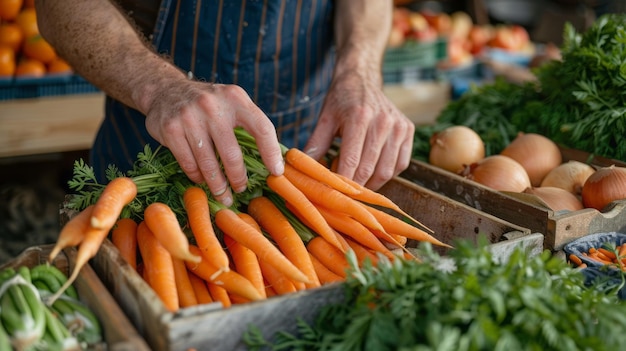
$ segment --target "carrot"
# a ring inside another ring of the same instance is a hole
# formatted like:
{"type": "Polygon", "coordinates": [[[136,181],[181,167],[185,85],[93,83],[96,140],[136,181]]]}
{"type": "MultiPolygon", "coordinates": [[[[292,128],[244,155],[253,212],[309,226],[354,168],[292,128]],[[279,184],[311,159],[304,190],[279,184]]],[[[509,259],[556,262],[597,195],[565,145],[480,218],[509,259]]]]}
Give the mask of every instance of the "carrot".
{"type": "Polygon", "coordinates": [[[265,261],[260,261],[261,270],[265,279],[278,295],[282,295],[290,293],[296,292],[297,290],[293,282],[280,271],[265,261]]]}
{"type": "Polygon", "coordinates": [[[250,281],[256,288],[264,299],[266,297],[265,292],[265,286],[263,280],[263,276],[257,256],[254,252],[233,239],[229,236],[225,234],[224,237],[224,241],[231,255],[236,271],[250,281]]]}
{"type": "Polygon", "coordinates": [[[176,258],[172,257],[173,264],[174,268],[175,278],[175,282],[180,303],[180,307],[188,307],[197,305],[198,303],[195,292],[190,279],[190,275],[185,264],[183,260],[176,258]]]}
{"type": "Polygon", "coordinates": [[[395,255],[383,244],[375,234],[356,220],[346,214],[327,209],[322,206],[318,206],[318,209],[330,225],[339,232],[355,240],[365,246],[371,249],[381,253],[390,258],[394,258],[395,255]]]}
{"type": "Polygon", "coordinates": [[[201,251],[196,256],[189,251],[189,242],[186,236],[182,230],[175,214],[169,206],[160,202],[154,202],[147,206],[144,211],[144,220],[146,224],[151,231],[164,248],[174,257],[187,261],[198,263],[201,259],[201,251]]]}
{"type": "Polygon", "coordinates": [[[148,283],[153,289],[170,312],[176,312],[180,307],[180,302],[177,289],[174,264],[172,256],[159,242],[145,222],[144,220],[138,224],[137,233],[137,237],[138,245],[143,262],[144,272],[146,274],[148,283]]]}
{"type": "Polygon", "coordinates": [[[350,196],[354,199],[368,204],[381,206],[395,211],[409,219],[429,233],[433,233],[435,232],[425,226],[420,222],[401,208],[394,202],[383,194],[379,193],[359,184],[351,179],[340,174],[336,174],[347,183],[359,190],[358,194],[350,196]]]}
{"type": "MultiPolygon", "coordinates": [[[[231,304],[232,305],[244,304],[250,302],[250,300],[244,298],[234,294],[228,294],[231,304]]],[[[265,295],[265,292],[264,293],[265,295]]]]}
{"type": "Polygon", "coordinates": [[[283,175],[278,176],[270,175],[266,179],[267,185],[287,202],[296,207],[299,214],[306,219],[307,225],[321,236],[325,238],[334,246],[343,251],[345,250],[337,239],[332,229],[324,219],[315,206],[302,192],[283,175]]]}
{"type": "MultiPolygon", "coordinates": [[[[190,271],[206,281],[220,286],[230,292],[252,300],[259,300],[263,298],[259,293],[251,282],[240,274],[231,270],[227,271],[221,271],[207,260],[202,258],[198,263],[187,261],[185,263],[189,271],[190,271]]],[[[200,249],[194,245],[190,245],[189,248],[192,253],[198,255],[200,254],[200,249]]],[[[214,297],[212,293],[212,298],[217,299],[214,297]]]]}
{"type": "Polygon", "coordinates": [[[340,275],[336,274],[329,269],[324,265],[313,255],[309,253],[311,260],[322,285],[323,285],[335,282],[341,282],[345,280],[340,275]]]}
{"type": "Polygon", "coordinates": [[[344,253],[343,253],[328,243],[324,238],[318,236],[309,241],[307,248],[308,252],[326,267],[334,273],[343,278],[347,276],[346,270],[349,268],[349,264],[344,253]]]}
{"type": "Polygon", "coordinates": [[[583,263],[581,259],[577,256],[573,254],[570,254],[568,257],[571,262],[576,266],[580,266],[583,263]]]}
{"type": "Polygon", "coordinates": [[[82,267],[86,265],[90,259],[96,255],[104,240],[106,239],[111,228],[95,228],[88,226],[84,235],[84,237],[79,246],[76,255],[74,266],[70,276],[61,287],[61,288],[47,299],[47,303],[51,305],[61,296],[66,289],[72,285],[78,276],[82,267]]]}
{"type": "Polygon", "coordinates": [[[286,163],[284,174],[312,203],[323,206],[329,209],[345,213],[353,217],[367,227],[371,229],[379,230],[383,230],[383,228],[373,215],[363,209],[360,203],[356,201],[344,194],[308,176],[292,167],[286,163]]]}
{"type": "Polygon", "coordinates": [[[216,283],[208,282],[207,286],[212,298],[216,302],[220,302],[224,308],[229,308],[232,304],[228,291],[224,288],[216,283]]]}
{"type": "Polygon", "coordinates": [[[215,215],[215,223],[223,232],[254,252],[257,256],[259,261],[265,261],[280,270],[291,279],[303,282],[308,282],[307,276],[301,271],[269,240],[260,232],[240,218],[234,211],[228,208],[224,208],[217,211],[215,215]]]}
{"type": "Polygon", "coordinates": [[[248,205],[248,214],[252,216],[266,231],[271,236],[285,256],[299,269],[308,277],[309,283],[305,285],[310,288],[321,286],[309,257],[304,243],[289,221],[280,210],[269,198],[261,196],[251,200],[248,205]]]}
{"type": "Polygon", "coordinates": [[[362,206],[374,215],[384,228],[386,232],[401,235],[413,240],[429,242],[435,245],[452,248],[451,246],[440,241],[433,236],[414,226],[388,213],[370,206],[362,206]]]}
{"type": "Polygon", "coordinates": [[[277,296],[278,295],[274,289],[265,281],[265,288],[267,297],[277,296]]]}
{"type": "Polygon", "coordinates": [[[618,253],[619,257],[626,257],[626,242],[625,244],[619,245],[618,248],[618,253]]]}
{"type": "Polygon", "coordinates": [[[117,222],[112,231],[111,236],[111,240],[113,244],[119,251],[124,260],[130,264],[132,268],[136,270],[137,266],[137,224],[132,218],[120,218],[117,222]]]}
{"type": "Polygon", "coordinates": [[[229,259],[216,234],[210,216],[209,200],[205,191],[198,187],[193,186],[186,189],[183,195],[184,206],[187,213],[188,221],[197,245],[200,249],[204,257],[212,261],[214,265],[224,270],[229,270],[229,259]]]}
{"type": "Polygon", "coordinates": [[[80,244],[84,238],[90,220],[94,205],[90,205],[71,218],[63,227],[60,232],[56,242],[49,255],[48,259],[49,263],[53,261],[61,250],[72,246],[76,246],[80,244]]]}
{"type": "MultiPolygon", "coordinates": [[[[338,241],[341,247],[341,251],[345,253],[351,248],[349,246],[341,234],[331,227],[330,229],[334,238],[334,240],[338,241]]],[[[306,218],[301,214],[299,212],[291,203],[285,202],[286,208],[300,220],[303,224],[309,228],[312,227],[306,218]]],[[[316,210],[318,207],[318,205],[315,205],[316,210]]]]}
{"type": "Polygon", "coordinates": [[[208,289],[206,281],[189,271],[188,275],[197,300],[198,304],[205,304],[212,303],[213,300],[208,289]]]}
{"type": "Polygon", "coordinates": [[[113,227],[120,215],[124,207],[132,201],[137,196],[137,187],[134,181],[128,177],[119,177],[110,181],[105,187],[95,204],[90,221],[92,227],[100,229],[109,228],[113,227]]]}
{"type": "Polygon", "coordinates": [[[615,261],[617,257],[615,253],[616,252],[613,252],[604,248],[598,248],[598,252],[604,255],[607,259],[613,261],[614,259],[615,261]]]}
{"type": "MultiPolygon", "coordinates": [[[[347,237],[346,240],[352,249],[355,253],[359,263],[362,265],[366,259],[369,259],[372,265],[376,266],[379,260],[377,256],[361,244],[347,237]]],[[[392,255],[390,258],[393,259],[395,256],[392,255]]]]}
{"type": "Polygon", "coordinates": [[[285,161],[296,169],[312,178],[329,186],[345,194],[352,195],[356,195],[361,191],[346,182],[335,173],[302,151],[296,148],[290,148],[285,154],[285,161]]]}

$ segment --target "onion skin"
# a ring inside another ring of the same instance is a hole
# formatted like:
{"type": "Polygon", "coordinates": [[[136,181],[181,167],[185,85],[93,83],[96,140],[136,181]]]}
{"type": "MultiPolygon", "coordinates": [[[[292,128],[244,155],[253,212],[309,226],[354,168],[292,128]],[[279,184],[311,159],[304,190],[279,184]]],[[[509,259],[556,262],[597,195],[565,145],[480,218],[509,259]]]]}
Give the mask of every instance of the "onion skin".
{"type": "Polygon", "coordinates": [[[526,171],[531,181],[532,186],[536,187],[540,186],[543,179],[550,171],[562,163],[562,157],[557,144],[550,139],[542,135],[533,133],[524,133],[520,132],[516,138],[503,150],[499,154],[510,157],[520,163],[526,171]]]}
{"type": "Polygon", "coordinates": [[[552,211],[561,211],[565,210],[572,211],[582,210],[584,207],[581,201],[572,193],[564,189],[556,187],[537,187],[533,188],[528,188],[523,192],[525,193],[534,195],[541,199],[552,211]]]}
{"type": "Polygon", "coordinates": [[[430,141],[429,163],[435,166],[454,173],[461,171],[465,166],[476,162],[484,158],[485,154],[485,149],[484,144],[480,136],[473,130],[468,127],[459,125],[449,127],[431,136],[430,141]]]}
{"type": "Polygon", "coordinates": [[[582,189],[584,184],[590,175],[594,173],[595,169],[591,166],[585,163],[573,160],[568,162],[565,162],[551,170],[544,178],[541,183],[541,187],[557,187],[568,191],[577,196],[581,196],[582,189]]]}
{"type": "Polygon", "coordinates": [[[613,166],[599,168],[589,177],[583,186],[582,193],[581,193],[583,205],[588,208],[592,208],[601,211],[612,202],[617,200],[626,199],[626,168],[613,166]]]}
{"type": "Polygon", "coordinates": [[[465,167],[459,174],[469,179],[477,182],[488,187],[498,191],[522,192],[531,186],[530,180],[523,166],[511,158],[501,155],[491,155],[477,162],[465,167]]]}

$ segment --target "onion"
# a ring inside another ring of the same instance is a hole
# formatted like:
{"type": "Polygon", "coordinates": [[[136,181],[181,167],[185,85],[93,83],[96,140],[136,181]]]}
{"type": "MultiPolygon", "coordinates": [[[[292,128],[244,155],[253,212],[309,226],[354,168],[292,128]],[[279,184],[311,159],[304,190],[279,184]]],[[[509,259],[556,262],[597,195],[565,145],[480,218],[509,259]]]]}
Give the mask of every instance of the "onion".
{"type": "Polygon", "coordinates": [[[475,131],[468,127],[459,125],[446,128],[438,133],[434,133],[430,139],[429,163],[440,168],[456,173],[462,170],[465,166],[476,162],[484,158],[485,154],[485,149],[484,144],[481,138],[475,131]]]}
{"type": "Polygon", "coordinates": [[[617,200],[626,199],[626,167],[618,167],[611,165],[612,166],[599,168],[598,170],[588,177],[587,181],[584,183],[581,195],[584,206],[588,208],[594,208],[601,211],[610,203],[617,200]]]}
{"type": "Polygon", "coordinates": [[[544,136],[539,134],[520,132],[516,138],[499,154],[510,157],[520,163],[526,170],[533,186],[540,186],[542,179],[554,168],[561,164],[562,158],[560,151],[556,143],[544,136]]]}
{"type": "Polygon", "coordinates": [[[556,187],[543,187],[528,188],[523,192],[525,193],[534,195],[541,199],[552,211],[560,211],[564,210],[575,211],[580,210],[584,208],[582,202],[573,194],[567,190],[556,187]]]}
{"type": "Polygon", "coordinates": [[[551,170],[544,178],[541,183],[541,187],[557,187],[568,191],[577,196],[581,195],[583,185],[589,176],[595,172],[595,169],[591,166],[582,162],[573,160],[568,162],[567,162],[560,165],[551,170]]]}
{"type": "Polygon", "coordinates": [[[522,192],[527,188],[531,186],[530,180],[524,168],[516,161],[509,157],[501,155],[493,155],[485,158],[464,168],[460,175],[486,186],[499,191],[522,192]]]}

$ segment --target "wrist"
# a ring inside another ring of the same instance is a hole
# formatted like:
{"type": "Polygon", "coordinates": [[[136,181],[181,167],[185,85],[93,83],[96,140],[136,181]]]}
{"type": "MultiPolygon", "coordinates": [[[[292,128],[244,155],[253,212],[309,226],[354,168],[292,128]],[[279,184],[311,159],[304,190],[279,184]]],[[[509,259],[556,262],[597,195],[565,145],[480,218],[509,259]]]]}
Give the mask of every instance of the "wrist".
{"type": "Polygon", "coordinates": [[[144,114],[147,114],[155,99],[158,98],[159,91],[165,87],[170,88],[179,82],[188,80],[187,75],[181,70],[160,56],[154,53],[150,53],[150,55],[144,62],[144,67],[152,67],[149,69],[142,70],[141,74],[134,75],[130,80],[131,92],[131,99],[137,109],[144,114]]]}
{"type": "Polygon", "coordinates": [[[336,78],[350,74],[358,74],[377,86],[382,86],[382,66],[383,54],[381,50],[374,50],[368,47],[361,47],[349,44],[338,50],[335,67],[333,75],[336,78]]]}

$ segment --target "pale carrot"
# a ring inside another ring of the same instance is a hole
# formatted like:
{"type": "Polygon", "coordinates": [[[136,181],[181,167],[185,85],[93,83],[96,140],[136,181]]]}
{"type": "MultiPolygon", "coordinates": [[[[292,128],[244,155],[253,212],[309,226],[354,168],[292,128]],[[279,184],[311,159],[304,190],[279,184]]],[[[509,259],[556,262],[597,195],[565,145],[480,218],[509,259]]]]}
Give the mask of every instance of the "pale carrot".
{"type": "Polygon", "coordinates": [[[390,258],[394,258],[394,254],[388,249],[372,231],[353,218],[344,213],[334,211],[324,208],[324,206],[318,206],[318,209],[330,225],[339,232],[351,238],[365,246],[390,258]]]}
{"type": "Polygon", "coordinates": [[[188,219],[189,224],[197,245],[205,258],[211,261],[219,268],[225,270],[229,270],[229,259],[216,234],[211,220],[208,196],[204,190],[198,187],[193,186],[186,189],[183,195],[183,200],[188,219]]]}
{"type": "Polygon", "coordinates": [[[213,302],[213,300],[208,289],[207,282],[193,273],[189,271],[188,275],[197,300],[198,304],[208,304],[213,302]]]}
{"type": "Polygon", "coordinates": [[[314,179],[286,164],[284,171],[285,177],[303,193],[312,203],[323,206],[334,211],[343,212],[353,217],[368,228],[375,230],[385,230],[372,214],[364,210],[360,203],[344,194],[314,179]]]}
{"type": "Polygon", "coordinates": [[[266,180],[267,185],[287,202],[297,208],[297,213],[307,220],[305,224],[319,235],[325,238],[334,246],[343,251],[346,250],[337,239],[332,229],[324,219],[315,206],[302,192],[283,175],[277,176],[273,175],[269,175],[266,180]]]}
{"type": "Polygon", "coordinates": [[[171,312],[177,311],[180,307],[175,275],[174,263],[171,255],[159,242],[144,221],[139,223],[137,230],[137,237],[138,245],[143,262],[143,269],[147,277],[147,281],[164,304],[167,309],[171,312]]]}
{"type": "Polygon", "coordinates": [[[105,187],[100,196],[96,201],[90,221],[92,227],[100,229],[112,228],[119,217],[124,207],[130,203],[137,195],[137,187],[134,181],[128,177],[119,177],[110,181],[105,187]]]}
{"type": "Polygon", "coordinates": [[[168,205],[160,202],[154,202],[147,206],[144,211],[144,221],[154,235],[161,244],[172,256],[183,260],[198,263],[201,259],[201,253],[194,255],[189,250],[189,242],[180,225],[175,214],[168,205]]]}
{"type": "Polygon", "coordinates": [[[345,194],[352,195],[357,195],[360,191],[352,186],[352,185],[346,182],[335,173],[302,151],[296,148],[290,148],[285,154],[285,161],[292,166],[301,172],[345,194]]]}
{"type": "Polygon", "coordinates": [[[132,218],[122,218],[118,220],[111,233],[111,241],[115,247],[119,250],[120,254],[124,260],[130,264],[132,268],[136,270],[137,266],[137,224],[132,218]]]}
{"type": "Polygon", "coordinates": [[[193,287],[189,275],[190,275],[185,264],[183,260],[176,258],[172,257],[173,264],[174,268],[175,278],[175,284],[176,284],[180,307],[188,307],[197,305],[198,301],[193,287]]]}
{"type": "MultiPolygon", "coordinates": [[[[247,279],[238,273],[231,270],[227,271],[221,271],[205,259],[201,259],[198,263],[187,261],[185,263],[189,271],[190,271],[206,281],[220,286],[230,292],[252,300],[260,300],[263,298],[256,289],[254,285],[247,279]]],[[[198,255],[200,254],[200,249],[194,245],[190,245],[189,248],[192,253],[198,255]]],[[[214,295],[211,296],[216,299],[214,295]]]]}
{"type": "Polygon", "coordinates": [[[71,218],[63,227],[60,232],[56,242],[48,257],[48,261],[51,262],[56,258],[60,251],[66,248],[79,245],[82,241],[90,224],[90,220],[94,205],[90,205],[71,218]]]}
{"type": "Polygon", "coordinates": [[[309,253],[311,260],[322,285],[337,282],[341,282],[345,280],[344,278],[337,274],[333,272],[329,269],[316,258],[311,254],[309,253]]]}
{"type": "Polygon", "coordinates": [[[413,225],[402,220],[388,213],[370,206],[362,206],[374,215],[387,233],[392,233],[407,237],[407,238],[419,241],[428,242],[434,245],[451,248],[451,246],[440,241],[430,234],[413,225]]]}
{"type": "Polygon", "coordinates": [[[247,211],[274,240],[284,255],[299,269],[308,277],[309,282],[305,285],[310,288],[321,286],[309,257],[304,243],[289,221],[275,204],[267,197],[260,196],[253,199],[249,202],[247,211]]]}
{"type": "Polygon", "coordinates": [[[228,208],[224,208],[217,211],[215,215],[215,223],[223,232],[254,252],[260,262],[265,261],[280,270],[291,279],[307,283],[309,278],[301,271],[270,241],[261,233],[243,220],[232,210],[228,208]]]}
{"type": "Polygon", "coordinates": [[[232,304],[229,292],[223,287],[215,283],[209,282],[208,281],[207,286],[212,298],[216,302],[220,302],[224,308],[229,308],[232,304]]]}
{"type": "Polygon", "coordinates": [[[334,273],[345,279],[347,275],[346,269],[349,269],[349,264],[344,253],[343,253],[327,242],[324,238],[318,236],[307,242],[307,251],[326,267],[334,273]]]}
{"type": "Polygon", "coordinates": [[[264,299],[266,297],[263,276],[257,256],[253,251],[231,238],[230,236],[225,234],[223,238],[226,246],[232,258],[236,271],[250,281],[256,288],[264,299]]]}
{"type": "Polygon", "coordinates": [[[262,270],[264,278],[278,295],[282,295],[290,293],[296,292],[297,290],[295,286],[291,280],[280,271],[273,266],[264,261],[260,261],[261,270],[262,270]]]}

